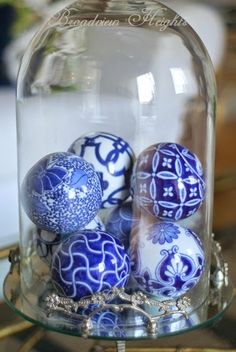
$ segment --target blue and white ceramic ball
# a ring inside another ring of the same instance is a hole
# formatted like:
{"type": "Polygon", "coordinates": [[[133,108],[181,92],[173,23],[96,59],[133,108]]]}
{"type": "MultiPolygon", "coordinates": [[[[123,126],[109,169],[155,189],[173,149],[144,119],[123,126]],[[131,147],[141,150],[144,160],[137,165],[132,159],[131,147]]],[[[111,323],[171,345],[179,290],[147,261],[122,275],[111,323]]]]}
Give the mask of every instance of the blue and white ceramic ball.
{"type": "MultiPolygon", "coordinates": [[[[45,262],[50,265],[51,263],[52,257],[54,253],[63,240],[65,240],[70,235],[64,235],[56,234],[52,232],[49,232],[44,230],[38,229],[36,233],[36,238],[35,236],[36,244],[36,248],[38,256],[45,262]]],[[[105,227],[102,221],[99,216],[97,216],[87,225],[86,225],[85,229],[92,229],[105,230],[105,227]]]]}
{"type": "Polygon", "coordinates": [[[102,204],[102,208],[108,208],[115,205],[119,205],[130,196],[130,181],[135,155],[128,143],[123,139],[110,133],[100,132],[88,134],[79,138],[73,143],[69,149],[69,151],[74,153],[79,156],[82,157],[93,165],[100,178],[103,192],[102,204]]]}
{"type": "Polygon", "coordinates": [[[190,152],[187,148],[175,143],[163,143],[150,146],[140,154],[137,160],[132,178],[132,192],[134,199],[139,206],[147,211],[151,215],[159,218],[163,220],[168,220],[175,221],[186,218],[194,214],[200,208],[205,196],[205,184],[203,170],[200,162],[196,155],[190,152]]]}
{"type": "Polygon", "coordinates": [[[139,220],[138,219],[134,217],[133,210],[133,203],[130,201],[125,203],[119,207],[114,209],[110,214],[107,220],[106,229],[107,232],[111,234],[115,237],[119,239],[124,245],[126,249],[128,249],[130,241],[130,236],[132,229],[136,229],[135,228],[138,224],[139,220]]]}
{"type": "Polygon", "coordinates": [[[100,181],[92,165],[78,156],[71,153],[54,153],[46,156],[36,163],[27,174],[23,182],[21,190],[21,197],[24,209],[31,220],[41,229],[63,235],[73,233],[86,226],[96,215],[101,205],[102,193],[100,181]]]}
{"type": "Polygon", "coordinates": [[[148,293],[158,296],[158,298],[167,298],[174,299],[179,297],[187,292],[197,284],[200,279],[204,269],[205,257],[202,244],[197,235],[191,230],[169,222],[163,222],[154,224],[146,228],[142,235],[134,238],[131,247],[131,254],[133,275],[139,287],[148,293]]]}
{"type": "Polygon", "coordinates": [[[64,237],[59,234],[54,233],[39,229],[38,229],[35,237],[36,245],[36,250],[38,255],[43,261],[49,265],[51,264],[52,257],[54,253],[58,247],[61,243],[64,237]]]}
{"type": "MultiPolygon", "coordinates": [[[[106,310],[108,311],[100,311],[96,314],[92,316],[92,320],[93,326],[96,330],[96,334],[104,338],[108,337],[125,338],[127,335],[126,331],[125,326],[124,318],[122,319],[121,315],[113,312],[110,310],[106,310]]],[[[85,309],[81,309],[77,312],[82,316],[86,316],[91,313],[92,313],[95,308],[93,305],[93,309],[89,308],[85,309]]]]}
{"type": "Polygon", "coordinates": [[[58,292],[64,296],[77,300],[83,297],[107,290],[116,287],[121,288],[125,286],[128,280],[130,272],[130,260],[121,242],[105,232],[97,230],[85,230],[76,235],[72,235],[59,246],[52,259],[52,280],[54,285],[58,292]]]}

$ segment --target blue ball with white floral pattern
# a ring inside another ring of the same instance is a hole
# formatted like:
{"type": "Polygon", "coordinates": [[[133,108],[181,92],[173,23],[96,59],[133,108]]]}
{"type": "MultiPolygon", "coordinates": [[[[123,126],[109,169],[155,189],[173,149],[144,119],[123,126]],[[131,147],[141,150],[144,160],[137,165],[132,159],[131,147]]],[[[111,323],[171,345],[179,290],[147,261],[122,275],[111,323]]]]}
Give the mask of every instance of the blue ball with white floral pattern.
{"type": "Polygon", "coordinates": [[[24,179],[21,190],[21,198],[24,209],[31,220],[39,228],[44,230],[62,235],[74,233],[80,229],[85,227],[96,215],[101,206],[102,194],[100,181],[92,165],[81,158],[71,153],[53,153],[46,156],[36,163],[29,171],[24,179]]]}
{"type": "Polygon", "coordinates": [[[85,230],[70,236],[64,241],[61,244],[53,255],[51,270],[53,283],[58,292],[64,296],[77,300],[83,297],[91,295],[100,292],[110,290],[114,287],[123,288],[126,284],[128,280],[130,272],[130,262],[129,257],[120,241],[103,231],[95,230],[85,230]]]}
{"type": "Polygon", "coordinates": [[[122,138],[107,132],[93,132],[80,137],[74,141],[68,150],[81,157],[82,157],[93,165],[100,179],[103,193],[102,202],[102,208],[108,208],[114,206],[121,205],[130,195],[130,178],[132,173],[135,155],[133,151],[128,143],[122,138]]]}
{"type": "Polygon", "coordinates": [[[197,156],[191,152],[186,147],[173,143],[161,143],[149,147],[143,151],[137,159],[132,178],[132,182],[131,189],[134,199],[139,206],[147,211],[151,215],[164,220],[176,221],[187,218],[195,213],[202,204],[205,197],[205,192],[206,188],[202,166],[197,156]]]}

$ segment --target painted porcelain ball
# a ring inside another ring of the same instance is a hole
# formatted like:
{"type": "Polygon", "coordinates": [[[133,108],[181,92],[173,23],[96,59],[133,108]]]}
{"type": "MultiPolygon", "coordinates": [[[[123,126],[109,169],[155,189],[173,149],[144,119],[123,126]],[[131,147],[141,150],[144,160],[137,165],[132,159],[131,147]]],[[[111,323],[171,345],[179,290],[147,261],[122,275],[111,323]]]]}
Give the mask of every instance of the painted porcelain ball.
{"type": "Polygon", "coordinates": [[[130,201],[126,203],[125,203],[121,206],[117,208],[114,209],[110,214],[107,220],[106,229],[106,231],[112,235],[120,240],[124,245],[126,249],[128,249],[130,241],[130,236],[132,229],[134,229],[138,224],[138,219],[134,217],[133,213],[132,204],[134,204],[130,201]]]}
{"type": "MultiPolygon", "coordinates": [[[[96,334],[102,336],[103,338],[108,337],[121,337],[125,338],[126,334],[124,318],[122,319],[121,313],[120,315],[109,310],[106,311],[100,311],[94,315],[92,315],[92,323],[95,330],[96,328],[96,334]]],[[[93,305],[93,309],[89,308],[81,309],[79,309],[78,313],[82,316],[86,316],[91,313],[93,312],[95,307],[93,305]]]]}
{"type": "MultiPolygon", "coordinates": [[[[54,253],[63,240],[64,240],[70,235],[65,235],[61,236],[60,234],[56,234],[52,232],[49,232],[44,230],[38,229],[35,237],[37,253],[40,258],[45,262],[50,265],[51,263],[52,257],[54,253]]],[[[97,216],[87,225],[86,225],[85,229],[92,229],[105,230],[105,227],[102,221],[99,216],[97,216]]]]}
{"type": "Polygon", "coordinates": [[[186,218],[194,214],[200,208],[205,196],[205,184],[203,170],[200,162],[198,158],[186,148],[178,144],[170,143],[163,143],[150,146],[140,154],[137,160],[132,178],[132,192],[134,199],[139,206],[147,211],[151,215],[159,218],[163,220],[168,220],[175,221],[186,218]]]}
{"type": "Polygon", "coordinates": [[[93,165],[100,178],[103,192],[102,204],[102,208],[108,208],[115,205],[119,205],[130,196],[130,180],[135,156],[129,144],[123,139],[112,134],[103,132],[97,132],[88,134],[79,138],[73,143],[69,149],[69,151],[74,153],[79,156],[82,157],[93,165]]]}
{"type": "Polygon", "coordinates": [[[125,286],[128,280],[130,271],[130,263],[129,258],[121,242],[104,231],[94,230],[85,230],[75,235],[71,235],[69,238],[62,242],[53,256],[52,263],[52,280],[54,285],[58,292],[64,296],[77,300],[83,297],[107,290],[109,290],[113,287],[121,288],[125,286]]]}
{"type": "Polygon", "coordinates": [[[24,209],[31,220],[35,223],[38,228],[63,235],[73,233],[86,226],[96,215],[101,205],[102,193],[100,181],[92,165],[78,156],[71,153],[54,153],[46,156],[36,163],[27,174],[23,182],[21,192],[21,197],[24,209]]]}
{"type": "Polygon", "coordinates": [[[175,299],[186,293],[196,285],[200,279],[204,269],[205,258],[202,244],[196,234],[190,230],[169,222],[163,222],[154,224],[147,228],[140,238],[136,237],[132,242],[131,249],[131,255],[133,276],[138,284],[139,288],[146,292],[154,295],[161,299],[175,299]]]}
{"type": "Polygon", "coordinates": [[[58,247],[61,243],[64,237],[59,234],[54,233],[39,229],[37,229],[37,232],[35,237],[36,245],[36,250],[39,257],[45,262],[50,265],[51,263],[52,257],[54,253],[58,247]]]}

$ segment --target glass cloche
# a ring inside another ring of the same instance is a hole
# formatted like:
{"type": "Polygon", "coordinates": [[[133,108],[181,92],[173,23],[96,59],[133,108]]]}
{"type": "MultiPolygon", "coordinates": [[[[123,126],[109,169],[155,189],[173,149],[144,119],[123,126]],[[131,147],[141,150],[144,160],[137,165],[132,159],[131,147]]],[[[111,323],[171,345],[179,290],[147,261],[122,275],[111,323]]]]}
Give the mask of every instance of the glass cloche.
{"type": "Polygon", "coordinates": [[[49,20],[31,42],[23,58],[17,83],[17,112],[20,230],[20,252],[19,297],[22,315],[51,329],[71,334],[113,338],[140,338],[174,333],[203,324],[206,320],[209,294],[212,238],[212,213],[214,162],[216,88],[212,64],[203,44],[190,26],[177,14],[157,1],[101,0],[75,1],[49,20]]]}

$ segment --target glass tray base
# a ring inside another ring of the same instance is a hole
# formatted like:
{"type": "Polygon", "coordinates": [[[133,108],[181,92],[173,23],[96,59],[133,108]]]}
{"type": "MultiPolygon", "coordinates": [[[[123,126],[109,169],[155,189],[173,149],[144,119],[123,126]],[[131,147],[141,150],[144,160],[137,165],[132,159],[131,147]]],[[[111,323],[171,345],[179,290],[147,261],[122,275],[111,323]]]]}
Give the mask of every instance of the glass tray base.
{"type": "MultiPolygon", "coordinates": [[[[121,313],[115,313],[108,310],[101,312],[94,316],[93,321],[93,325],[88,334],[85,334],[83,328],[83,321],[79,320],[76,314],[53,313],[50,317],[47,317],[44,303],[39,305],[37,304],[33,307],[21,293],[19,265],[15,264],[10,272],[7,276],[4,283],[4,293],[6,301],[10,307],[21,317],[48,330],[75,336],[96,339],[124,340],[143,339],[152,339],[170,336],[193,330],[210,325],[222,317],[225,311],[229,306],[233,297],[233,287],[227,276],[222,275],[221,270],[220,281],[212,280],[212,285],[208,299],[197,309],[191,312],[187,318],[180,314],[170,315],[161,318],[158,322],[158,329],[152,334],[147,327],[147,322],[144,316],[136,312],[130,311],[125,311],[121,313]]],[[[155,314],[151,307],[148,314],[155,314]]],[[[213,273],[219,273],[219,267],[213,273]]]]}

